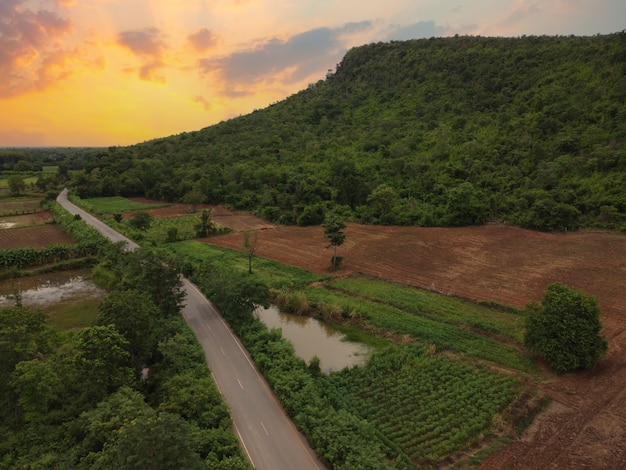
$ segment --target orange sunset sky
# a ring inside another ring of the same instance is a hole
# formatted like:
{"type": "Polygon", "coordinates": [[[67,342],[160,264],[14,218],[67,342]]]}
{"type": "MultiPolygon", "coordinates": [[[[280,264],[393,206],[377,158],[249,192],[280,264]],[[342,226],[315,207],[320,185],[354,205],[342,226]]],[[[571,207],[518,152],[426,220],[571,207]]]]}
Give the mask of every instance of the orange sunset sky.
{"type": "Polygon", "coordinates": [[[259,0],[0,0],[0,146],[98,146],[125,145],[197,129],[261,108],[286,97],[323,78],[329,69],[334,69],[349,48],[372,42],[455,35],[511,36],[532,35],[587,35],[615,33],[626,28],[626,0],[617,0],[259,0]]]}

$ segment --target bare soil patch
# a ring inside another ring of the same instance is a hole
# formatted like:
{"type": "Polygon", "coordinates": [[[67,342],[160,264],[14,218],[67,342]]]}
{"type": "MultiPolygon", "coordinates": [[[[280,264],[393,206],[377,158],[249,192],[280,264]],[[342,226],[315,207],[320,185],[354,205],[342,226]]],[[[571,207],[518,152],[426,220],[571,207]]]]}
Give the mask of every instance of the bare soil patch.
{"type": "MultiPolygon", "coordinates": [[[[350,224],[346,230],[346,242],[336,253],[344,257],[343,268],[337,275],[360,273],[475,301],[489,301],[520,308],[532,301],[539,302],[547,286],[554,282],[561,282],[596,297],[601,308],[605,334],[609,342],[609,353],[594,370],[557,376],[546,371],[538,389],[554,398],[552,404],[519,439],[480,465],[481,469],[626,469],[626,301],[622,290],[626,279],[626,236],[603,232],[543,233],[496,225],[476,227],[450,228],[387,227],[350,224]]],[[[332,253],[321,227],[278,227],[259,232],[257,255],[327,275],[332,253]]],[[[242,251],[241,234],[228,234],[204,240],[208,243],[242,251]]]]}
{"type": "MultiPolygon", "coordinates": [[[[258,217],[246,212],[242,212],[232,211],[222,206],[218,206],[203,204],[198,204],[193,212],[192,205],[175,203],[169,206],[145,210],[155,217],[161,218],[172,217],[194,214],[200,217],[202,210],[206,209],[211,211],[211,218],[215,224],[231,228],[236,231],[257,230],[263,230],[269,228],[274,228],[274,225],[269,223],[258,217]]],[[[129,198],[134,201],[146,203],[152,203],[159,202],[143,198],[129,198]]],[[[131,217],[133,213],[126,213],[123,217],[131,217]]]]}

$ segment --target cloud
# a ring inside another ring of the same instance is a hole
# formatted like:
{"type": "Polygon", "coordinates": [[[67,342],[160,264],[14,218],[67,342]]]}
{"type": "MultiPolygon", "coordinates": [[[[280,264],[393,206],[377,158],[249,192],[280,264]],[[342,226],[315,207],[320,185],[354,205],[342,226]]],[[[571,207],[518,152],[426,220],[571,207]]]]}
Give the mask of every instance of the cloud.
{"type": "Polygon", "coordinates": [[[414,39],[427,38],[444,35],[445,27],[437,26],[433,20],[429,21],[419,21],[419,22],[404,26],[392,26],[390,31],[387,36],[387,40],[398,40],[400,41],[414,39]]]}
{"type": "MultiPolygon", "coordinates": [[[[167,48],[160,30],[152,27],[137,30],[129,30],[118,33],[117,38],[117,43],[128,50],[141,59],[141,63],[136,70],[138,75],[141,80],[161,83],[166,83],[166,78],[158,72],[167,66],[163,58],[164,54],[167,48]]],[[[133,68],[124,71],[135,71],[133,68]]]]}
{"type": "Polygon", "coordinates": [[[156,28],[146,28],[139,30],[132,30],[120,32],[117,37],[118,44],[128,49],[136,55],[142,56],[159,57],[162,53],[165,47],[162,39],[161,32],[156,28]]]}
{"type": "Polygon", "coordinates": [[[541,13],[541,7],[539,2],[535,0],[518,0],[512,12],[507,15],[500,23],[500,25],[509,28],[517,25],[530,16],[536,15],[541,13]]]}
{"type": "Polygon", "coordinates": [[[327,70],[338,61],[345,52],[344,38],[354,35],[370,28],[372,23],[368,21],[356,23],[348,23],[339,28],[317,28],[293,36],[285,40],[277,38],[266,40],[251,49],[236,52],[222,58],[203,58],[198,62],[201,73],[217,72],[226,83],[233,87],[264,82],[279,82],[285,84],[291,84],[305,79],[313,74],[327,70]]]}
{"type": "Polygon", "coordinates": [[[22,7],[25,0],[1,0],[0,5],[0,77],[0,98],[6,98],[37,90],[43,90],[69,74],[69,70],[60,70],[76,52],[64,50],[61,41],[64,37],[74,32],[71,20],[60,17],[57,13],[44,9],[35,11],[22,7]]]}
{"type": "Polygon", "coordinates": [[[204,98],[203,96],[197,95],[193,97],[193,102],[201,104],[206,111],[210,111],[212,108],[212,106],[208,99],[204,98]]]}
{"type": "Polygon", "coordinates": [[[217,34],[206,28],[201,28],[189,35],[188,34],[187,40],[188,42],[196,52],[204,52],[207,50],[216,46],[218,42],[218,38],[217,34]]]}

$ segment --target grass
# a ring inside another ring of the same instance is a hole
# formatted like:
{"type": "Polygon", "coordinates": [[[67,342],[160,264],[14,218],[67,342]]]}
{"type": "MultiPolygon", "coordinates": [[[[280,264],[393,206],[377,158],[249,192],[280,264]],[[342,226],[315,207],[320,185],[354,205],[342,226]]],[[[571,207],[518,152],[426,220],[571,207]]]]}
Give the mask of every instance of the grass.
{"type": "Polygon", "coordinates": [[[529,358],[514,346],[477,333],[457,325],[439,321],[425,316],[421,316],[385,303],[375,302],[366,298],[357,297],[348,293],[317,288],[305,288],[305,295],[311,302],[340,305],[345,312],[355,313],[360,320],[377,328],[400,335],[407,335],[415,340],[427,345],[431,344],[435,345],[438,351],[447,350],[468,355],[477,358],[487,360],[506,367],[528,372],[534,371],[536,367],[529,358]]]}
{"type": "Polygon", "coordinates": [[[354,276],[333,281],[330,285],[335,288],[352,295],[360,296],[376,302],[380,302],[393,306],[406,312],[461,327],[467,326],[510,337],[521,343],[523,341],[524,323],[524,316],[512,310],[496,309],[423,290],[391,283],[362,276],[354,276]]]}
{"type": "Polygon", "coordinates": [[[51,326],[64,330],[78,329],[94,325],[98,316],[98,306],[101,299],[88,299],[78,302],[60,302],[43,309],[49,316],[49,322],[51,326]]]}
{"type": "MultiPolygon", "coordinates": [[[[245,254],[194,241],[185,241],[164,245],[166,249],[181,256],[196,265],[200,265],[208,261],[221,268],[232,269],[247,275],[248,271],[248,259],[245,254]]],[[[319,281],[323,278],[310,272],[296,267],[285,265],[269,259],[258,257],[254,257],[252,261],[253,275],[272,288],[279,288],[283,287],[298,288],[303,287],[313,282],[319,281]]]]}
{"type": "Polygon", "coordinates": [[[91,198],[83,200],[97,213],[119,213],[136,210],[143,210],[160,207],[164,207],[170,205],[165,203],[144,203],[133,201],[123,197],[116,196],[114,197],[107,197],[91,198]]]}

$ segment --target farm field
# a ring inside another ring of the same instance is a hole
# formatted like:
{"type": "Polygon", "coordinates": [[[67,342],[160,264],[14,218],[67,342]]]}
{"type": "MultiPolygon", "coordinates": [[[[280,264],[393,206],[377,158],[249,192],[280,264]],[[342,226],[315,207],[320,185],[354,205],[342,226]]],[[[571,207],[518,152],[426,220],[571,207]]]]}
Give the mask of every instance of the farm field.
{"type": "Polygon", "coordinates": [[[8,198],[2,199],[0,213],[0,249],[10,249],[31,247],[37,249],[56,244],[74,244],[73,240],[57,225],[50,225],[46,223],[53,220],[52,214],[46,210],[41,210],[40,202],[41,198],[21,197],[23,198],[8,198]]]}
{"type": "MultiPolygon", "coordinates": [[[[479,302],[493,302],[519,308],[532,301],[539,301],[548,284],[559,281],[596,297],[601,309],[604,332],[609,342],[609,353],[594,370],[557,376],[543,370],[544,379],[536,385],[539,390],[551,396],[553,401],[521,438],[482,463],[480,469],[623,468],[626,463],[626,390],[626,358],[623,353],[626,346],[626,303],[623,299],[622,287],[626,274],[626,236],[603,232],[544,233],[503,226],[448,228],[388,227],[350,224],[346,230],[346,243],[337,250],[344,259],[340,277],[358,273],[479,302]]],[[[277,227],[260,231],[257,251],[258,255],[326,275],[332,253],[320,227],[277,227]]],[[[242,251],[242,234],[233,233],[203,240],[214,245],[242,251]]]]}

